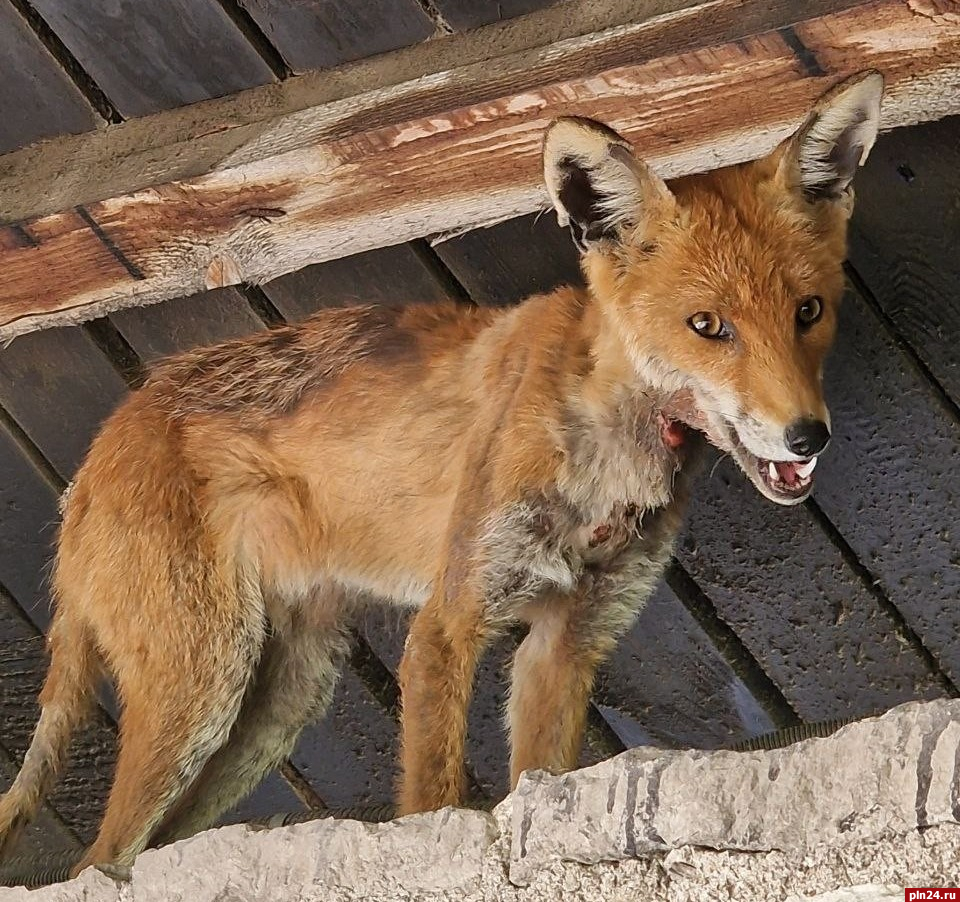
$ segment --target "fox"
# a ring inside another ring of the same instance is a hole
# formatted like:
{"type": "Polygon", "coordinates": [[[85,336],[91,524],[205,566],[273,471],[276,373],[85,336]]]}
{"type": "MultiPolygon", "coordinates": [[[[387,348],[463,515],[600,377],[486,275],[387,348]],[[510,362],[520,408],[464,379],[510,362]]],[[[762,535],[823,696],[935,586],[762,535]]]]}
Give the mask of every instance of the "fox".
{"type": "Polygon", "coordinates": [[[763,158],[665,183],[616,130],[576,115],[555,119],[545,129],[541,153],[546,194],[579,250],[586,287],[561,287],[506,309],[450,304],[347,307],[169,359],[117,408],[93,441],[64,502],[51,581],[55,609],[39,720],[19,774],[0,803],[0,853],[9,849],[64,767],[72,736],[91,712],[102,673],[115,684],[120,705],[117,767],[98,834],[76,867],[127,873],[139,851],[205,830],[290,754],[304,725],[325,713],[348,649],[348,626],[361,606],[372,602],[414,609],[398,674],[402,698],[398,812],[405,815],[462,803],[466,715],[479,658],[494,639],[517,626],[527,630],[513,657],[504,724],[510,739],[510,786],[529,768],[561,773],[576,766],[595,673],[650,596],[670,556],[707,446],[728,454],[764,497],[782,506],[807,499],[832,430],[823,390],[823,364],[836,330],[855,171],[867,158],[879,129],[883,76],[867,70],[838,83],[819,99],[798,129],[763,158]]]}

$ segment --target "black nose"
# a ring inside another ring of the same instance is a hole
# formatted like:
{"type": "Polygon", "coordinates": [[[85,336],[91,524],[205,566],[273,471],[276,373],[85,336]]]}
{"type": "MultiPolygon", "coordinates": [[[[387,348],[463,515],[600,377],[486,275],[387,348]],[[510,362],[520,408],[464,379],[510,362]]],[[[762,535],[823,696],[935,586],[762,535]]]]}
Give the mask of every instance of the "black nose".
{"type": "Polygon", "coordinates": [[[825,448],[830,438],[830,431],[824,422],[813,419],[801,419],[792,423],[785,429],[784,436],[785,444],[789,451],[802,457],[808,458],[818,454],[825,448]]]}

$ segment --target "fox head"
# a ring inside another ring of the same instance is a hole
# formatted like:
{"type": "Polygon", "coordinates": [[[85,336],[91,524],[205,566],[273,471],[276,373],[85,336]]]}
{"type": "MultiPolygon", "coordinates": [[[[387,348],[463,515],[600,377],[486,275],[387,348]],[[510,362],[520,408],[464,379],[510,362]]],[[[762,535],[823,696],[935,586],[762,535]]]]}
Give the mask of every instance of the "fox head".
{"type": "Polygon", "coordinates": [[[568,225],[580,250],[588,286],[615,329],[640,382],[671,396],[692,398],[692,408],[682,417],[732,456],[762,494],[781,505],[797,504],[810,494],[814,465],[830,439],[830,419],[821,388],[824,359],[833,339],[844,282],[847,222],[853,206],[852,179],[873,145],[878,129],[883,77],[868,71],[844,82],[822,97],[798,131],[764,159],[665,184],[633,151],[629,143],[606,125],[583,118],[560,118],[550,125],[544,140],[544,178],[561,225],[568,225]]]}

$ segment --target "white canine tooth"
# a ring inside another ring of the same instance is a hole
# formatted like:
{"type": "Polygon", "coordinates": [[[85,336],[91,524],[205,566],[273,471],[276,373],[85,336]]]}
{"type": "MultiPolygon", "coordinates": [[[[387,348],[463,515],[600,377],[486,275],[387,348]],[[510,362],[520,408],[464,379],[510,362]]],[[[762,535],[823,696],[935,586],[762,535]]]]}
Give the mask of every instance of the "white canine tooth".
{"type": "Polygon", "coordinates": [[[769,461],[768,464],[768,474],[771,481],[776,482],[779,478],[779,474],[777,469],[773,461],[769,461]]]}
{"type": "Polygon", "coordinates": [[[817,464],[818,458],[815,456],[806,463],[796,468],[797,475],[802,478],[807,478],[814,470],[817,464]]]}

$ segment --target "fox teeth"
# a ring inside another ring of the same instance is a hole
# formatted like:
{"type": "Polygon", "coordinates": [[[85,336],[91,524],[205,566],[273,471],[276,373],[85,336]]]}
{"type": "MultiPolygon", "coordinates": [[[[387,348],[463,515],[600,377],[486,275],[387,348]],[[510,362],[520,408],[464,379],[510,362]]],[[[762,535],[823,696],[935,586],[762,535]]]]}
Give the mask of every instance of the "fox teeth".
{"type": "Polygon", "coordinates": [[[776,482],[779,478],[779,474],[774,462],[770,461],[768,463],[768,474],[771,481],[776,482]]]}
{"type": "Polygon", "coordinates": [[[796,474],[801,478],[807,478],[814,470],[817,464],[818,458],[815,456],[801,466],[796,467],[796,474]]]}

